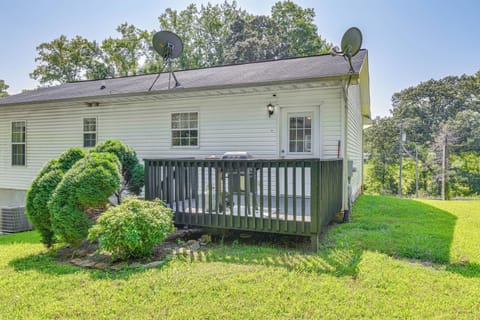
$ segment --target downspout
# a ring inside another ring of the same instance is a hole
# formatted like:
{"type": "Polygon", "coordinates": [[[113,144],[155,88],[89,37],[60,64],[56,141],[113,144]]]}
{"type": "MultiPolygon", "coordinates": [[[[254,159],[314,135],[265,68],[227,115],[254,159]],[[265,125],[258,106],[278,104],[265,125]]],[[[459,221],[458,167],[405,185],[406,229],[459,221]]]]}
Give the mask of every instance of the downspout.
{"type": "Polygon", "coordinates": [[[351,179],[353,168],[353,164],[350,164],[348,156],[348,118],[349,108],[348,97],[348,93],[352,78],[353,74],[350,73],[347,84],[343,80],[342,87],[344,102],[344,135],[343,158],[343,181],[345,181],[345,175],[347,179],[347,188],[345,193],[345,188],[344,186],[343,195],[343,212],[344,210],[343,222],[349,222],[350,218],[350,214],[352,205],[352,194],[351,179]]]}

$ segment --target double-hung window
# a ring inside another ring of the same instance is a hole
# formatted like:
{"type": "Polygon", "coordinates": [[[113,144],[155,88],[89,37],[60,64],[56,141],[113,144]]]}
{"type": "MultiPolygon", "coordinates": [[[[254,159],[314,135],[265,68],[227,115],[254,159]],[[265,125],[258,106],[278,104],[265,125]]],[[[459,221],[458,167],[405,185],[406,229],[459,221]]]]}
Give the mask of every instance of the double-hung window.
{"type": "Polygon", "coordinates": [[[172,138],[171,143],[172,147],[193,147],[198,146],[198,112],[184,112],[180,113],[171,113],[171,136],[172,138]]]}
{"type": "Polygon", "coordinates": [[[95,146],[97,142],[97,119],[95,118],[84,118],[83,121],[83,146],[86,148],[95,147],[95,146]]]}
{"type": "Polygon", "coordinates": [[[12,123],[11,134],[12,132],[11,141],[11,162],[13,166],[26,166],[26,121],[14,121],[12,123]]]}

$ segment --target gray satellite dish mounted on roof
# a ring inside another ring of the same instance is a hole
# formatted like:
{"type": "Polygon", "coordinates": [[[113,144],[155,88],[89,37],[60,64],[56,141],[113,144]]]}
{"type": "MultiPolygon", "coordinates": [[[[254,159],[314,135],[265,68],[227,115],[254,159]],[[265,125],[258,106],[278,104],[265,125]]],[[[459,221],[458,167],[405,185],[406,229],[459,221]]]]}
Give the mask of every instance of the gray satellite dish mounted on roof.
{"type": "Polygon", "coordinates": [[[181,86],[176,77],[172,69],[171,59],[179,57],[183,50],[183,43],[181,39],[174,33],[169,31],[161,31],[154,34],[152,41],[153,49],[162,57],[164,61],[164,65],[163,67],[150,87],[148,91],[152,91],[151,90],[158,79],[161,73],[167,64],[169,67],[169,78],[168,89],[170,89],[170,82],[172,75],[175,81],[175,85],[174,88],[177,88],[181,86]]]}
{"type": "Polygon", "coordinates": [[[350,67],[350,73],[354,73],[355,71],[352,64],[352,59],[359,51],[361,47],[362,43],[362,34],[360,30],[356,27],[350,27],[344,34],[341,41],[341,51],[336,47],[332,48],[331,55],[340,55],[344,56],[344,58],[348,60],[350,67]]]}

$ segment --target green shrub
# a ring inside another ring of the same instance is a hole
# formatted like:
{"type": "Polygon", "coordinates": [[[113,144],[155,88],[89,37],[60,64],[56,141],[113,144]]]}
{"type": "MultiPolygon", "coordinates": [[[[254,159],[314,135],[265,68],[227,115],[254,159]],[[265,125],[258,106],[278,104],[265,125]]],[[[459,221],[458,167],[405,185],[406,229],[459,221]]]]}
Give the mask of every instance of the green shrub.
{"type": "Polygon", "coordinates": [[[117,198],[118,203],[121,203],[121,198],[124,191],[128,191],[133,194],[139,195],[144,184],[144,169],[142,164],[140,164],[135,151],[127,145],[118,140],[106,140],[95,147],[91,152],[106,152],[115,154],[118,158],[121,164],[121,170],[122,180],[119,188],[115,191],[115,195],[117,198]]]}
{"type": "Polygon", "coordinates": [[[51,214],[47,205],[55,189],[60,182],[65,172],[69,170],[77,161],[85,156],[85,152],[79,148],[71,148],[60,155],[58,159],[53,159],[46,164],[41,170],[32,183],[27,193],[26,204],[26,213],[31,223],[39,232],[43,243],[48,247],[52,246],[55,241],[51,223],[51,214]]]}
{"type": "Polygon", "coordinates": [[[92,222],[85,213],[85,209],[104,206],[108,203],[108,199],[118,187],[120,182],[120,176],[119,171],[120,163],[115,155],[108,153],[92,153],[74,164],[72,168],[63,176],[63,178],[56,188],[48,204],[48,208],[51,212],[52,228],[54,232],[64,241],[73,245],[78,245],[82,240],[86,238],[92,222]]]}
{"type": "Polygon", "coordinates": [[[164,240],[166,236],[174,231],[172,211],[164,206],[162,202],[158,200],[152,202],[141,200],[134,198],[126,198],[122,204],[116,207],[109,208],[98,220],[95,226],[89,230],[89,240],[99,240],[99,246],[101,250],[108,252],[119,258],[136,258],[145,257],[151,254],[156,244],[164,240]]]}

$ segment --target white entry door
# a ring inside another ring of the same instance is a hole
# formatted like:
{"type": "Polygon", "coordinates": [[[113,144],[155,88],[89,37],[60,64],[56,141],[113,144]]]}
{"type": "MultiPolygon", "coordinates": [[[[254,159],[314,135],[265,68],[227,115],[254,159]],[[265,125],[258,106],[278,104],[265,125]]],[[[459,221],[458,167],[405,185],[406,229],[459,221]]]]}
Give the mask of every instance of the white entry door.
{"type": "Polygon", "coordinates": [[[283,158],[307,158],[318,157],[319,150],[318,143],[319,145],[318,136],[319,131],[318,124],[318,113],[315,107],[305,108],[300,109],[296,108],[282,108],[282,115],[280,133],[280,156],[283,158]]]}

